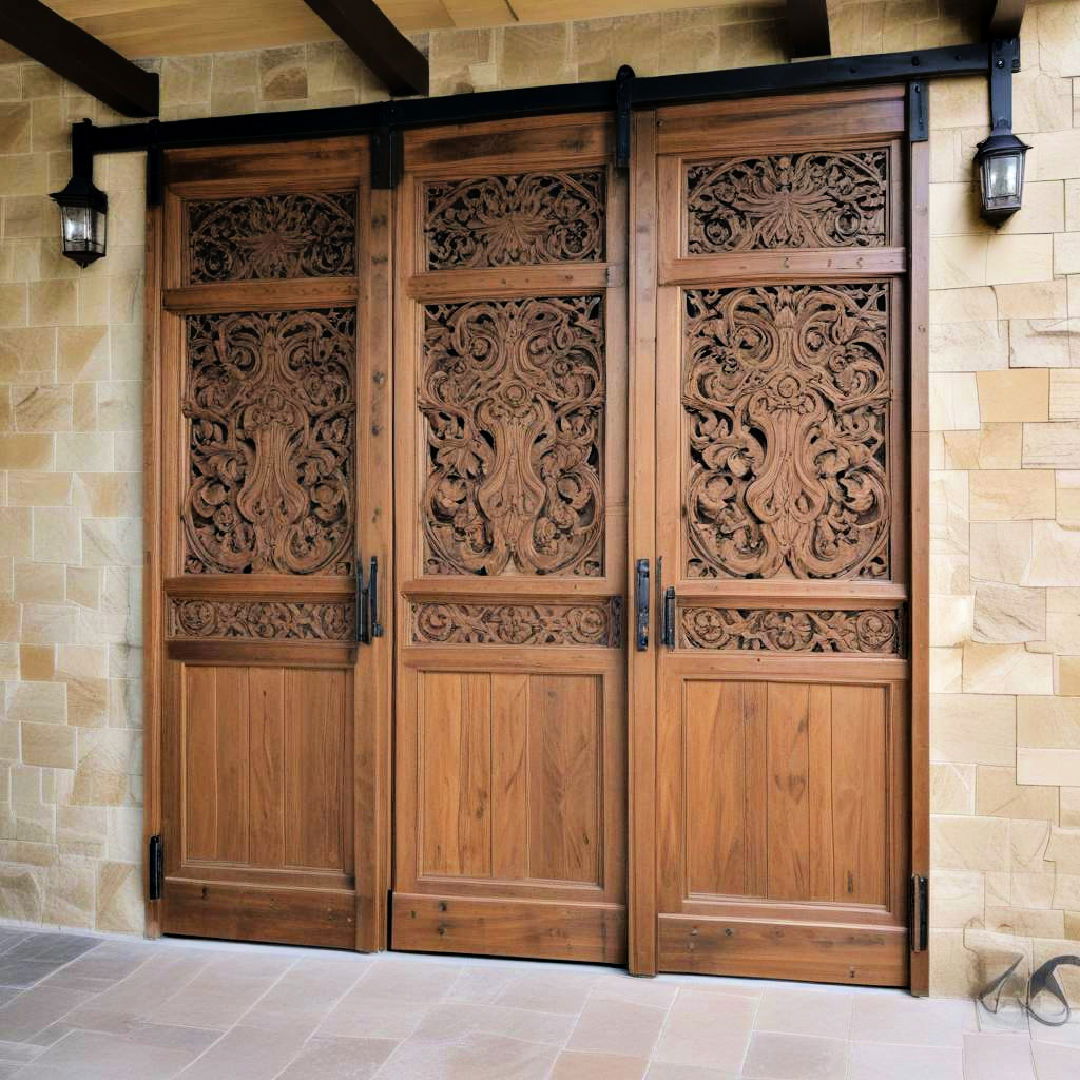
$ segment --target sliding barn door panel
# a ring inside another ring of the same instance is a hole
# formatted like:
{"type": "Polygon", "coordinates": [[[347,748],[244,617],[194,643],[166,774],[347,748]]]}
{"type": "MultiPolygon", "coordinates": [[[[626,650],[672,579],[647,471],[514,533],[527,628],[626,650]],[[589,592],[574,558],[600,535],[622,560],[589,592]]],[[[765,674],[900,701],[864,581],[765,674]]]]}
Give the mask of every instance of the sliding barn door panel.
{"type": "Polygon", "coordinates": [[[394,947],[613,962],[625,957],[625,662],[622,648],[626,559],[624,197],[609,160],[611,131],[602,119],[572,118],[419,134],[408,140],[399,216],[399,355],[398,618],[404,631],[398,669],[396,835],[392,941],[394,947]]]}
{"type": "MultiPolygon", "coordinates": [[[[362,292],[372,296],[366,147],[362,139],[291,146],[174,152],[167,158],[161,330],[162,356],[160,582],[166,679],[163,700],[162,807],[165,868],[160,917],[163,932],[346,947],[373,941],[370,915],[360,927],[357,916],[377,884],[357,884],[358,768],[374,769],[371,678],[356,679],[361,658],[356,595],[372,498],[360,464],[372,441],[362,420],[374,358],[362,292]]],[[[369,818],[361,841],[365,853],[373,844],[369,818]]]]}
{"type": "Polygon", "coordinates": [[[899,134],[903,127],[902,93],[885,88],[834,95],[677,109],[660,114],[655,171],[663,199],[658,208],[657,374],[657,519],[660,589],[671,625],[658,657],[657,755],[659,968],[670,970],[887,984],[905,983],[908,950],[906,910],[908,798],[906,612],[907,596],[905,247],[899,134]]]}

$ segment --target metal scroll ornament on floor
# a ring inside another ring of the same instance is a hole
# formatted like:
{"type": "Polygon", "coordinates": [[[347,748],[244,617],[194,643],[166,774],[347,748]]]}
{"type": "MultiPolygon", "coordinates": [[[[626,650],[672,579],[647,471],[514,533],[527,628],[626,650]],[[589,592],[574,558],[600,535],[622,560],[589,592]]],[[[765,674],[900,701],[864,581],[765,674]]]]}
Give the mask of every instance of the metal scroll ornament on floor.
{"type": "MultiPolygon", "coordinates": [[[[1065,992],[1056,974],[1056,969],[1061,966],[1071,966],[1080,967],[1080,955],[1063,955],[1048,960],[1032,973],[1027,983],[1025,999],[1017,999],[1023,1010],[1042,1024],[1050,1026],[1063,1026],[1070,1021],[1071,1009],[1065,992]],[[1042,994],[1049,994],[1060,1002],[1063,1011],[1056,1017],[1052,1018],[1041,1013],[1034,1003],[1042,994]]],[[[1024,959],[1024,954],[1016,954],[1015,958],[1002,973],[986,984],[978,995],[978,1000],[989,1013],[998,1014],[1002,994],[1024,959]]]]}

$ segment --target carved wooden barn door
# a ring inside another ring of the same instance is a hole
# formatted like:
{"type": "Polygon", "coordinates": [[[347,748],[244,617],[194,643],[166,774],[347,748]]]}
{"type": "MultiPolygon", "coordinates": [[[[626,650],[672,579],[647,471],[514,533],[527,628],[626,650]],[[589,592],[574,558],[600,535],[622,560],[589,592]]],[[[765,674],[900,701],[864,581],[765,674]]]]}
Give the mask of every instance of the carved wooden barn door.
{"type": "Polygon", "coordinates": [[[358,576],[390,548],[378,522],[389,473],[376,427],[386,370],[384,341],[370,311],[390,303],[383,234],[367,224],[381,212],[367,188],[366,144],[353,140],[169,154],[160,274],[160,469],[148,497],[160,560],[150,623],[161,650],[162,789],[151,793],[151,818],[159,801],[165,864],[156,924],[166,933],[353,947],[377,947],[381,940],[378,825],[371,778],[379,762],[378,716],[387,709],[386,642],[364,649],[357,642],[369,628],[357,620],[358,576]]]}
{"type": "Polygon", "coordinates": [[[908,712],[905,607],[909,584],[905,452],[905,253],[901,143],[904,124],[903,89],[883,88],[848,93],[673,108],[657,116],[655,174],[658,203],[656,385],[658,597],[666,612],[658,665],[657,743],[658,963],[659,969],[872,984],[904,984],[907,977],[908,712]]]}
{"type": "Polygon", "coordinates": [[[611,167],[612,133],[607,118],[577,117],[490,124],[420,133],[406,140],[406,176],[398,195],[397,453],[398,625],[394,886],[391,943],[396,948],[618,962],[625,956],[625,660],[621,637],[626,557],[625,205],[622,185],[611,167]]]}

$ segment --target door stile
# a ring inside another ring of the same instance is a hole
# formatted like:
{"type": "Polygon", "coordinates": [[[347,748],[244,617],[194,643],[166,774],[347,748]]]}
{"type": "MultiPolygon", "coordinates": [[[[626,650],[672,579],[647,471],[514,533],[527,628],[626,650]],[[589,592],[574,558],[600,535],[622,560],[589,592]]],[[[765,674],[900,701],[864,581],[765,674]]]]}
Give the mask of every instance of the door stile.
{"type": "MultiPolygon", "coordinates": [[[[929,183],[929,141],[908,141],[907,179],[909,216],[907,221],[910,264],[908,283],[908,349],[909,361],[908,400],[910,439],[909,467],[910,487],[910,671],[911,834],[910,845],[911,875],[930,878],[929,720],[930,683],[929,664],[929,436],[928,342],[929,308],[928,284],[929,246],[928,213],[929,183]]],[[[913,942],[909,957],[909,989],[914,996],[926,996],[929,992],[929,941],[913,942]]]]}
{"type": "Polygon", "coordinates": [[[160,307],[164,225],[162,206],[147,207],[146,218],[146,274],[144,288],[144,363],[142,465],[143,518],[142,659],[143,697],[143,772],[144,778],[142,848],[145,857],[143,891],[147,938],[157,938],[161,936],[160,900],[151,900],[148,877],[151,836],[160,835],[162,828],[161,766],[162,762],[162,681],[163,619],[161,590],[156,586],[160,579],[161,537],[160,435],[161,429],[160,326],[162,315],[160,307]]]}
{"type": "Polygon", "coordinates": [[[370,558],[378,559],[378,578],[375,584],[368,580],[368,605],[375,604],[382,630],[360,649],[358,659],[363,665],[362,676],[356,679],[354,723],[355,760],[354,785],[354,845],[356,905],[356,949],[373,952],[387,948],[387,899],[390,885],[393,665],[397,623],[391,598],[394,594],[393,437],[393,274],[391,237],[393,192],[367,189],[368,212],[362,219],[360,232],[362,253],[360,312],[365,324],[358,336],[357,385],[357,552],[365,574],[370,574],[370,558]]]}
{"type": "Polygon", "coordinates": [[[634,975],[649,976],[657,973],[656,754],[656,726],[657,602],[661,597],[659,588],[651,588],[652,610],[649,622],[649,648],[638,651],[634,631],[635,567],[638,559],[647,559],[658,582],[661,570],[656,564],[656,300],[657,236],[656,113],[644,112],[634,114],[630,179],[629,257],[630,275],[630,395],[629,438],[630,500],[626,594],[630,599],[627,612],[629,830],[628,887],[629,970],[634,975]]]}

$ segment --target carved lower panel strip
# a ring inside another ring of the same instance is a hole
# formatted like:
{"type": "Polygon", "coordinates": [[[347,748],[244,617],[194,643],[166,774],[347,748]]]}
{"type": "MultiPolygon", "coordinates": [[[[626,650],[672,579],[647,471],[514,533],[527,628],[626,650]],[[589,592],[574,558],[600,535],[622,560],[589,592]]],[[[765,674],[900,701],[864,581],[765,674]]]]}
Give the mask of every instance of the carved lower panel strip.
{"type": "Polygon", "coordinates": [[[169,605],[169,634],[170,638],[334,641],[350,641],[355,638],[354,607],[352,601],[227,601],[181,598],[171,598],[169,605]]]}
{"type": "Polygon", "coordinates": [[[410,640],[412,644],[438,644],[543,645],[617,647],[620,643],[622,611],[621,598],[613,598],[608,601],[593,603],[473,603],[414,602],[410,606],[410,640]]]}
{"type": "Polygon", "coordinates": [[[824,610],[732,609],[709,606],[689,606],[680,609],[677,621],[680,647],[694,649],[796,653],[841,653],[898,656],[902,654],[902,613],[896,609],[824,610]]]}

